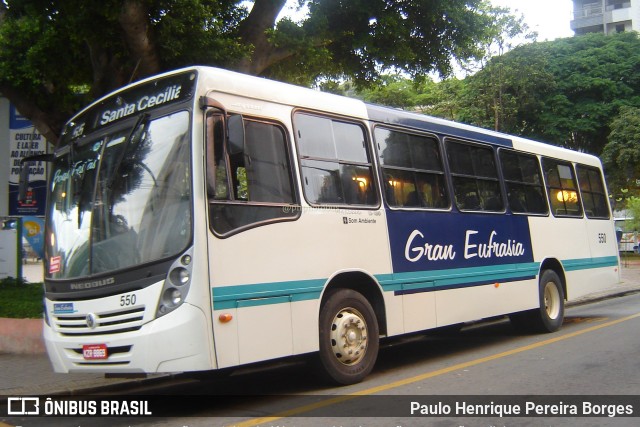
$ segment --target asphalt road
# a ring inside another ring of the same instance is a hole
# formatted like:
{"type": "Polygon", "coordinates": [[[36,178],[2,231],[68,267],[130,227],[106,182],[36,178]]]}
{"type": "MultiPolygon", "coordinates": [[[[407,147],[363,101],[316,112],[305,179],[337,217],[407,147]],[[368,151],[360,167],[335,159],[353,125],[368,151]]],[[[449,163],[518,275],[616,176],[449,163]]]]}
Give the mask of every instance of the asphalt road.
{"type": "Polygon", "coordinates": [[[15,425],[80,426],[158,426],[162,427],[227,426],[396,426],[478,427],[509,426],[638,426],[640,420],[640,293],[567,309],[565,325],[559,333],[540,335],[517,335],[506,320],[467,326],[460,334],[442,335],[416,335],[408,339],[387,341],[382,349],[374,372],[361,384],[337,388],[322,386],[311,376],[308,365],[301,363],[220,378],[192,380],[185,378],[169,386],[160,385],[153,389],[132,390],[133,394],[144,393],[144,398],[157,399],[155,407],[175,416],[158,418],[60,418],[16,420],[15,425]],[[554,410],[570,415],[574,405],[582,416],[585,408],[593,413],[599,411],[596,417],[577,417],[552,415],[554,410]],[[483,408],[489,416],[459,416],[468,410],[477,412],[483,408]],[[498,416],[501,412],[513,413],[519,407],[524,417],[498,416]],[[619,417],[617,412],[633,411],[633,417],[619,417]]]}

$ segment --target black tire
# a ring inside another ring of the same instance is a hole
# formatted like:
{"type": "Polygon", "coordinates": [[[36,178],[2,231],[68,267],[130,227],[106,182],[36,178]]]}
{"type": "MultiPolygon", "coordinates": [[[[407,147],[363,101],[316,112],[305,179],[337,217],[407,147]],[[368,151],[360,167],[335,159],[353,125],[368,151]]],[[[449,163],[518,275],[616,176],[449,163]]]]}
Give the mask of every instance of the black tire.
{"type": "Polygon", "coordinates": [[[546,270],[541,273],[539,284],[539,308],[520,313],[515,313],[510,316],[511,322],[517,330],[525,331],[549,333],[558,331],[564,322],[564,292],[561,280],[555,271],[551,270],[546,270]]]}
{"type": "Polygon", "coordinates": [[[543,332],[554,332],[560,329],[564,320],[564,292],[561,280],[554,270],[545,270],[541,276],[539,288],[540,304],[539,313],[537,317],[537,330],[543,332]]]}
{"type": "Polygon", "coordinates": [[[330,292],[320,311],[319,322],[319,364],[324,378],[335,384],[346,385],[357,383],[363,380],[372,370],[376,362],[379,346],[379,331],[377,319],[370,303],[358,292],[348,289],[338,289],[330,292]]]}

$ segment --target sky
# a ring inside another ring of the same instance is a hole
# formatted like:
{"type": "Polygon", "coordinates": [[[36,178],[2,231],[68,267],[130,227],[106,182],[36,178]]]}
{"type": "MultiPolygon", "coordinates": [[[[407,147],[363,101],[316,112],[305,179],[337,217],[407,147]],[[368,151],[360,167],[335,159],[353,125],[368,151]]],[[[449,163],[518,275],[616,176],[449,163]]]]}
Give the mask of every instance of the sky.
{"type": "Polygon", "coordinates": [[[572,0],[489,0],[495,6],[507,7],[514,11],[516,16],[520,14],[524,16],[525,21],[531,30],[538,32],[538,41],[553,40],[557,38],[570,37],[574,34],[570,27],[570,22],[572,19],[572,0]]]}

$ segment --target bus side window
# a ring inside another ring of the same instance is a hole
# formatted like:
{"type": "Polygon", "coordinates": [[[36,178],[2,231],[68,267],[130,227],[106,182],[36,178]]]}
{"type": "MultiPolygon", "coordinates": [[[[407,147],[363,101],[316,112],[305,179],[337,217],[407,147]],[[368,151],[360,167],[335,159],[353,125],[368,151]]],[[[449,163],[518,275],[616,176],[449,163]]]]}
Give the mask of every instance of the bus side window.
{"type": "Polygon", "coordinates": [[[373,166],[367,147],[364,128],[360,124],[304,113],[296,113],[294,117],[295,132],[298,145],[304,192],[307,200],[311,205],[328,204],[358,206],[376,206],[378,202],[374,181],[373,166]]]}
{"type": "Polygon", "coordinates": [[[575,176],[571,163],[544,157],[542,161],[552,213],[556,216],[563,217],[582,217],[582,209],[575,176]]]}
{"type": "Polygon", "coordinates": [[[376,127],[374,135],[383,174],[385,194],[389,206],[401,208],[422,208],[445,209],[450,206],[449,199],[445,185],[444,170],[441,157],[438,140],[432,137],[397,131],[381,127],[376,127]]]}
{"type": "Polygon", "coordinates": [[[606,219],[610,219],[610,211],[608,201],[606,195],[603,178],[601,172],[597,168],[581,165],[577,165],[578,180],[586,214],[588,218],[606,219]]]}
{"type": "Polygon", "coordinates": [[[512,212],[518,213],[544,215],[548,214],[548,207],[544,193],[543,181],[538,159],[535,155],[517,152],[501,148],[499,152],[499,156],[508,196],[507,198],[509,206],[512,212]]]}
{"type": "Polygon", "coordinates": [[[210,220],[212,229],[222,235],[251,226],[266,224],[281,219],[289,219],[297,216],[296,210],[282,208],[295,203],[288,150],[283,129],[275,124],[246,119],[244,121],[245,135],[244,146],[232,150],[226,145],[224,128],[222,116],[213,115],[211,120],[207,120],[207,188],[210,204],[210,220]]]}
{"type": "Polygon", "coordinates": [[[473,144],[460,141],[446,140],[446,149],[453,182],[456,204],[461,211],[479,211],[500,212],[504,211],[504,205],[493,149],[488,146],[473,144]]]}

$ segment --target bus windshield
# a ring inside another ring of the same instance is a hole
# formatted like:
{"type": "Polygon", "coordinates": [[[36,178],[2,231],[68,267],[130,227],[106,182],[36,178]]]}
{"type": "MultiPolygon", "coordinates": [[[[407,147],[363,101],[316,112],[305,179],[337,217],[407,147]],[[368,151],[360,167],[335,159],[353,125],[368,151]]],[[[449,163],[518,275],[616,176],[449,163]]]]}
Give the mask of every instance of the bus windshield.
{"type": "Polygon", "coordinates": [[[142,114],[138,120],[108,133],[89,135],[58,150],[52,172],[48,219],[49,234],[46,240],[46,274],[48,279],[69,279],[106,273],[170,257],[185,249],[192,239],[192,224],[189,129],[190,115],[186,110],[154,119],[142,114]]]}

